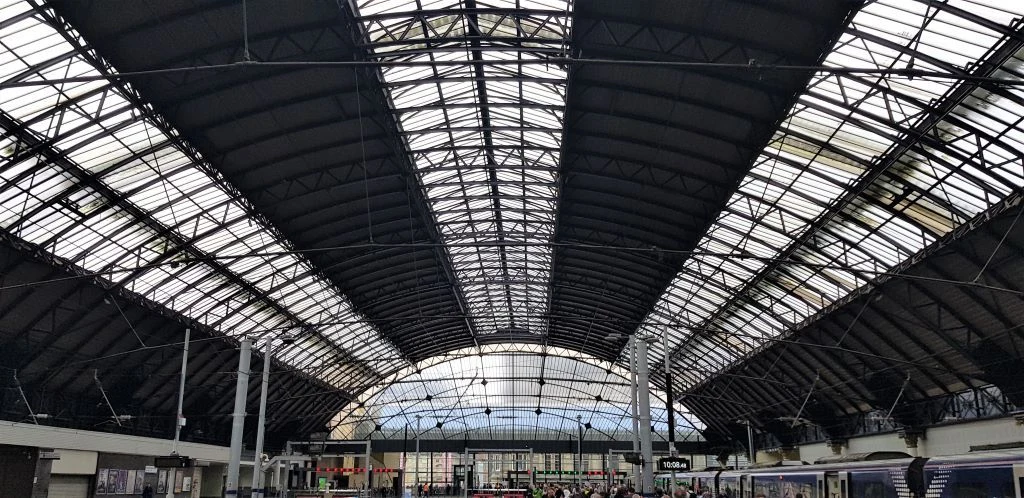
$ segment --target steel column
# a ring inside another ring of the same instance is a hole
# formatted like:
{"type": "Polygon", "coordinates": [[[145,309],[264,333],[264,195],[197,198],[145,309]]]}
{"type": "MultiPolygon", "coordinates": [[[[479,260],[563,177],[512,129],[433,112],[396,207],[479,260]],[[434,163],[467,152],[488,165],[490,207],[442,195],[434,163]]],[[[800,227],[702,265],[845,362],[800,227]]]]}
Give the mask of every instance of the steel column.
{"type": "Polygon", "coordinates": [[[263,489],[264,473],[261,469],[262,461],[262,457],[265,433],[266,410],[269,382],[269,372],[272,364],[273,346],[273,338],[269,338],[266,343],[264,354],[264,364],[262,374],[262,382],[255,451],[252,484],[252,494],[253,498],[262,498],[266,492],[263,489]]]}
{"type": "MultiPolygon", "coordinates": [[[[665,353],[663,356],[664,362],[666,389],[666,410],[668,429],[669,457],[677,457],[677,452],[675,434],[675,424],[674,399],[672,385],[672,381],[671,358],[669,354],[668,325],[663,328],[663,345],[665,353]]],[[[674,491],[676,488],[676,474],[674,470],[671,473],[671,480],[669,485],[667,491],[674,491]]]]}
{"type": "MultiPolygon", "coordinates": [[[[629,344],[630,370],[630,384],[631,398],[630,403],[633,433],[632,438],[632,446],[634,454],[640,454],[639,430],[639,426],[637,400],[638,392],[637,394],[636,355],[636,335],[630,337],[629,344]]],[[[634,483],[640,483],[641,471],[640,466],[633,464],[633,474],[632,479],[634,483]]]]}
{"type": "Polygon", "coordinates": [[[653,472],[653,453],[651,429],[650,394],[650,387],[648,361],[648,346],[645,340],[636,341],[638,401],[640,442],[642,457],[642,468],[640,485],[638,491],[645,496],[650,496],[653,492],[654,485],[653,472]]]}
{"type": "Polygon", "coordinates": [[[240,345],[240,354],[237,378],[232,427],[229,463],[225,495],[230,496],[237,496],[238,492],[241,457],[246,403],[251,354],[251,343],[249,339],[243,339],[240,345]]]}
{"type": "MultiPolygon", "coordinates": [[[[177,455],[181,429],[185,425],[185,420],[183,416],[183,405],[186,375],[191,328],[185,328],[185,338],[183,348],[183,353],[181,365],[179,385],[179,391],[175,421],[175,432],[171,454],[177,455]]],[[[165,498],[173,498],[173,490],[169,486],[165,498]]]]}

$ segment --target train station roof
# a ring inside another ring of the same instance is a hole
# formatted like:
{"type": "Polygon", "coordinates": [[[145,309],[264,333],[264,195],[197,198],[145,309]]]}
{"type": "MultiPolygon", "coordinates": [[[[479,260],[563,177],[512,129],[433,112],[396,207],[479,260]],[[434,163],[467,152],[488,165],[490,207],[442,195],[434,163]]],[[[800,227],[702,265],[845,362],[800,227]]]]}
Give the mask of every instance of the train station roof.
{"type": "MultiPolygon", "coordinates": [[[[628,338],[650,340],[657,432],[664,433],[666,402],[676,405],[680,430],[702,440],[735,439],[740,420],[776,434],[777,421],[804,417],[838,434],[844,418],[993,384],[1013,398],[1018,379],[1002,374],[1016,357],[1021,309],[1019,213],[1024,176],[1024,6],[995,0],[643,1],[591,0],[317,0],[287,5],[271,0],[114,1],[0,0],[0,310],[0,358],[12,374],[1,416],[23,420],[28,413],[15,388],[61,423],[129,431],[110,412],[137,415],[134,431],[159,433],[172,425],[181,337],[188,326],[200,341],[190,360],[186,409],[199,420],[190,438],[224,439],[237,340],[252,337],[262,355],[279,336],[270,408],[274,435],[283,438],[327,431],[346,437],[389,437],[426,416],[425,437],[570,438],[584,421],[590,438],[621,439],[628,431],[628,338]],[[110,406],[96,406],[100,390],[117,392],[110,406]],[[667,400],[666,363],[675,389],[667,400]]],[[[907,413],[891,410],[905,426],[921,422],[907,413]]]]}

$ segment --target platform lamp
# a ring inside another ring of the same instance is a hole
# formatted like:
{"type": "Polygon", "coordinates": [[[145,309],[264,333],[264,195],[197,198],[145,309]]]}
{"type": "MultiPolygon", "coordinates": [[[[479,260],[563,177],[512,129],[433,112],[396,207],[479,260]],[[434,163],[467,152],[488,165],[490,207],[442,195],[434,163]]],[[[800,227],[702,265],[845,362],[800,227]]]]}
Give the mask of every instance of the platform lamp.
{"type": "Polygon", "coordinates": [[[256,443],[252,482],[252,498],[263,498],[265,491],[263,487],[264,473],[261,469],[263,462],[262,458],[265,432],[266,411],[269,383],[269,376],[276,340],[280,341],[281,346],[293,345],[297,336],[293,334],[288,333],[277,336],[270,336],[266,338],[266,344],[264,352],[264,364],[262,374],[262,380],[256,443]]]}

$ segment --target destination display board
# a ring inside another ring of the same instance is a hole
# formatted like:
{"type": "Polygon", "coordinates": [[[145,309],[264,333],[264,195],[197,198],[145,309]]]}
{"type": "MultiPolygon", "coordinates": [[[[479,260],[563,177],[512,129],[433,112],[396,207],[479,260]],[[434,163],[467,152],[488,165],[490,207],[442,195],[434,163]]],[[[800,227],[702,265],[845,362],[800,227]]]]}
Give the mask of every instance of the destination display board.
{"type": "Polygon", "coordinates": [[[690,462],[687,458],[669,457],[658,459],[658,471],[688,471],[690,468],[690,462]]]}

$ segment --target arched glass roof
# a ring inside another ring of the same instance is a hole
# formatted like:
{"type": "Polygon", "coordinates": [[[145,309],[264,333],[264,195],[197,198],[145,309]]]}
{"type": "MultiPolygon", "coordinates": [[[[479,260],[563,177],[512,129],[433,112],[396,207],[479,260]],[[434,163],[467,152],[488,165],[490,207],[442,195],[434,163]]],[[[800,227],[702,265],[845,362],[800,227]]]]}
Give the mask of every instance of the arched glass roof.
{"type": "MultiPolygon", "coordinates": [[[[629,440],[631,433],[629,373],[620,366],[565,349],[532,345],[492,345],[485,348],[460,351],[425,361],[397,372],[384,383],[369,389],[343,410],[335,422],[337,427],[332,435],[343,439],[368,437],[392,439],[409,434],[414,437],[419,423],[421,438],[448,439],[576,439],[580,423],[584,429],[584,439],[629,440]]],[[[678,440],[700,440],[703,424],[677,403],[675,407],[678,440]]],[[[667,437],[667,416],[664,391],[653,390],[651,396],[652,429],[663,439],[667,437]]]]}
{"type": "MultiPolygon", "coordinates": [[[[669,337],[652,345],[651,365],[670,357],[681,393],[692,393],[727,369],[927,257],[945,237],[971,225],[1024,188],[1024,86],[1004,83],[1024,79],[1023,3],[994,0],[905,0],[793,2],[652,2],[642,11],[628,2],[552,0],[314,0],[283,13],[276,1],[224,2],[128,2],[118,17],[76,0],[0,0],[0,238],[30,256],[168,316],[231,338],[293,333],[298,339],[277,354],[283,363],[357,399],[337,417],[339,435],[391,437],[421,416],[435,424],[424,436],[433,437],[569,437],[578,414],[592,437],[621,439],[628,430],[625,343],[630,335],[669,337]],[[862,71],[773,71],[769,65],[818,65],[862,71]],[[896,74],[907,69],[940,72],[944,77],[896,74]],[[680,62],[727,66],[685,69],[680,62]]],[[[659,392],[655,428],[663,432],[664,394],[659,392]]]]}
{"type": "MultiPolygon", "coordinates": [[[[894,271],[944,235],[966,223],[1024,185],[1024,125],[1024,90],[1021,86],[977,87],[964,82],[894,76],[836,74],[814,76],[698,246],[698,253],[687,260],[638,331],[643,334],[658,334],[669,325],[672,358],[697,357],[696,368],[680,373],[684,388],[692,387],[763,346],[890,271],[894,271]]],[[[882,0],[864,5],[823,60],[824,66],[888,69],[909,67],[945,73],[965,73],[1019,80],[1024,77],[1024,50],[1015,49],[1024,4],[993,1],[959,0],[941,3],[882,0]]],[[[658,344],[651,353],[663,358],[664,350],[658,344]]]]}

